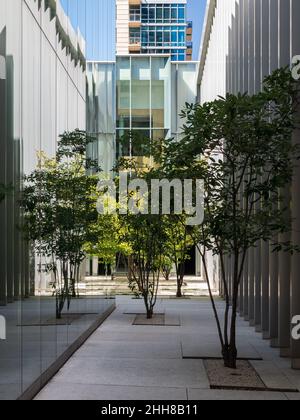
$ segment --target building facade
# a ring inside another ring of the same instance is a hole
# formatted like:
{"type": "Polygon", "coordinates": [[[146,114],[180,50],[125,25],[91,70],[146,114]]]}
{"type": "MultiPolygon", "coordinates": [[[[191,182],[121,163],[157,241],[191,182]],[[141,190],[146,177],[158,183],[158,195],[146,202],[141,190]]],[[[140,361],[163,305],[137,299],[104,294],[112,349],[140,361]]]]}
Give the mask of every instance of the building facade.
{"type": "MultiPolygon", "coordinates": [[[[155,55],[132,54],[116,57],[116,62],[110,63],[87,62],[87,71],[88,86],[87,95],[87,109],[88,119],[87,130],[93,134],[97,139],[92,148],[91,153],[93,157],[99,161],[102,168],[106,173],[112,173],[112,169],[118,157],[122,156],[136,158],[141,165],[148,164],[151,157],[151,144],[160,141],[165,138],[179,138],[181,134],[181,128],[184,122],[179,116],[186,103],[195,103],[197,98],[197,62],[172,62],[170,55],[155,54],[155,55]]],[[[193,249],[186,275],[202,276],[201,259],[197,251],[193,249]]],[[[94,261],[92,271],[88,266],[88,274],[99,275],[98,261],[94,261]]]]}
{"type": "MultiPolygon", "coordinates": [[[[13,190],[0,203],[0,399],[15,399],[25,395],[30,397],[41,388],[51,373],[66,360],[68,350],[91,326],[96,318],[79,318],[73,322],[55,325],[55,296],[45,293],[50,279],[37,269],[43,263],[35,254],[30,244],[26,243],[21,229],[22,213],[19,200],[24,177],[37,168],[37,153],[44,152],[49,156],[54,156],[59,135],[77,128],[86,129],[86,78],[85,41],[78,31],[73,28],[59,1],[49,0],[0,0],[0,184],[11,185],[13,190]]],[[[104,313],[112,303],[100,299],[92,300],[84,298],[70,306],[72,312],[104,313]]]]}
{"type": "Polygon", "coordinates": [[[117,36],[117,55],[132,54],[171,54],[171,61],[192,61],[192,22],[187,22],[186,11],[187,0],[166,0],[162,1],[154,0],[117,0],[117,22],[116,26],[117,36]]]}
{"type": "MultiPolygon", "coordinates": [[[[232,93],[245,92],[252,94],[257,93],[261,90],[263,78],[279,67],[290,66],[293,57],[300,54],[300,2],[296,0],[228,0],[224,1],[210,0],[207,5],[206,18],[203,34],[198,81],[200,102],[212,101],[219,95],[223,96],[228,92],[232,93]]],[[[297,253],[292,256],[285,252],[273,253],[268,242],[260,242],[255,249],[250,250],[240,291],[240,313],[262,334],[264,339],[269,339],[272,346],[277,347],[282,357],[292,357],[292,367],[300,369],[300,342],[291,338],[292,319],[300,314],[300,259],[297,253]]],[[[290,208],[293,221],[292,233],[283,235],[280,240],[284,242],[292,241],[296,245],[300,245],[300,168],[296,167],[293,184],[284,193],[284,208],[290,208]]],[[[300,140],[300,133],[295,131],[293,141],[297,144],[300,140]]],[[[227,269],[229,280],[231,275],[231,261],[228,260],[227,269]]]]}

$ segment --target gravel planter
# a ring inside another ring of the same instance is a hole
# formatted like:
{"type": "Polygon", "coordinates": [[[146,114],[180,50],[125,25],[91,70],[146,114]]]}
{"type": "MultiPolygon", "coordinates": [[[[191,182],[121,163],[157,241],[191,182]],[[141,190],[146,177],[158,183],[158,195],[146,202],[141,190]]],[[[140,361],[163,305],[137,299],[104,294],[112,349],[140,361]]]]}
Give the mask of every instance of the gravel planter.
{"type": "Polygon", "coordinates": [[[147,319],[146,315],[144,314],[137,314],[137,315],[133,323],[133,325],[152,326],[165,326],[165,315],[163,314],[154,314],[152,319],[147,319]]]}
{"type": "Polygon", "coordinates": [[[267,387],[258,375],[254,368],[252,367],[248,361],[237,361],[237,370],[226,368],[225,369],[223,360],[205,360],[204,363],[210,383],[211,389],[235,390],[245,390],[266,391],[267,387]]]}

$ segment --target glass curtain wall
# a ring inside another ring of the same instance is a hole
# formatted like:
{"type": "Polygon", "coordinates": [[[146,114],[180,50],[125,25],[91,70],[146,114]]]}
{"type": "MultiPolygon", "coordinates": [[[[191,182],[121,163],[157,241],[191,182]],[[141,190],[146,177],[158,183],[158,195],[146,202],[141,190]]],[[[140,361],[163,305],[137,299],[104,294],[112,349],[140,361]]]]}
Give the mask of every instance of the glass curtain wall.
{"type": "Polygon", "coordinates": [[[167,3],[163,4],[157,4],[153,3],[151,4],[142,4],[141,8],[142,12],[142,23],[161,23],[165,24],[176,23],[185,23],[186,19],[186,5],[184,4],[167,3]]]}
{"type": "Polygon", "coordinates": [[[87,66],[87,131],[96,138],[92,145],[90,145],[89,156],[98,161],[101,168],[106,174],[110,173],[114,165],[116,152],[115,141],[115,114],[116,110],[115,101],[115,63],[97,63],[89,62],[87,66]]]}
{"type": "Polygon", "coordinates": [[[28,175],[38,167],[37,154],[43,152],[52,158],[55,154],[58,136],[66,130],[86,129],[86,93],[85,50],[85,1],[64,1],[64,10],[59,0],[0,0],[0,183],[13,187],[4,197],[0,195],[0,400],[16,399],[29,390],[28,395],[33,395],[42,385],[41,375],[47,371],[70,346],[87,331],[112,304],[111,300],[103,299],[86,290],[84,279],[85,268],[82,266],[82,281],[80,289],[80,298],[72,301],[68,316],[57,322],[55,318],[55,299],[52,287],[53,277],[44,273],[45,262],[35,251],[32,243],[26,242],[22,230],[22,212],[19,201],[24,183],[24,175],[28,175]],[[67,16],[68,12],[72,17],[72,25],[67,16]]]}
{"type": "Polygon", "coordinates": [[[156,54],[158,53],[167,54],[171,54],[172,61],[184,61],[186,54],[186,30],[187,26],[186,21],[186,5],[184,4],[169,3],[161,4],[151,3],[153,4],[142,4],[141,9],[141,20],[142,24],[141,33],[141,43],[142,53],[156,54]]]}
{"type": "Polygon", "coordinates": [[[143,157],[151,154],[151,144],[155,141],[164,138],[169,134],[171,126],[171,118],[170,114],[171,102],[171,65],[169,57],[141,56],[143,57],[117,57],[116,69],[117,89],[117,116],[116,120],[117,142],[117,154],[122,156],[143,157]]]}

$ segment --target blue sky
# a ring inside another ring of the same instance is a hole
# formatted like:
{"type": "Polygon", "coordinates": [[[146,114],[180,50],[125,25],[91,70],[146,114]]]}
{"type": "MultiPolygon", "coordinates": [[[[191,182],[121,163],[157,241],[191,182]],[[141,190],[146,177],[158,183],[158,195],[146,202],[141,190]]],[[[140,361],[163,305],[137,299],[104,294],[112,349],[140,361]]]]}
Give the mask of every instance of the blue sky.
{"type": "MultiPolygon", "coordinates": [[[[61,0],[62,5],[71,19],[74,27],[79,27],[87,42],[87,48],[86,55],[88,60],[100,60],[98,61],[114,60],[115,48],[115,0],[61,0]]],[[[201,36],[206,4],[206,0],[188,0],[188,19],[193,21],[194,29],[193,42],[194,40],[194,59],[197,60],[201,36]]]]}
{"type": "Polygon", "coordinates": [[[194,50],[193,59],[198,61],[199,55],[199,49],[202,33],[203,21],[204,21],[206,5],[206,0],[188,0],[188,19],[193,21],[193,34],[194,50]]]}

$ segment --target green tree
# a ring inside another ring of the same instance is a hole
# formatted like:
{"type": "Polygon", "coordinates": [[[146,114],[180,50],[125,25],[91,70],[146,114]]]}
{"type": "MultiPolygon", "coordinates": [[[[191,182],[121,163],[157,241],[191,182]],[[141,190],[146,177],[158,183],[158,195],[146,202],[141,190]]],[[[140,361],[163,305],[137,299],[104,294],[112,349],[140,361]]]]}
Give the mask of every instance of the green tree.
{"type": "Polygon", "coordinates": [[[235,369],[238,354],[236,342],[236,325],[239,289],[244,268],[245,259],[250,248],[255,246],[259,240],[271,241],[275,252],[282,249],[292,253],[296,249],[289,243],[281,244],[273,241],[277,234],[290,230],[290,220],[286,220],[286,212],[280,204],[282,200],[279,191],[289,187],[293,172],[293,159],[298,153],[298,149],[292,146],[291,135],[296,125],[295,114],[295,102],[298,92],[298,86],[293,79],[288,69],[279,69],[264,80],[262,92],[251,97],[247,94],[229,95],[209,103],[192,105],[187,104],[182,116],[185,120],[182,139],[179,143],[174,140],[166,142],[161,160],[165,170],[171,175],[203,179],[205,186],[205,219],[203,225],[192,231],[194,242],[201,253],[219,334],[225,366],[235,369]],[[220,258],[221,278],[225,295],[224,329],[212,295],[206,257],[209,249],[220,258]],[[232,294],[230,291],[225,262],[229,256],[233,262],[232,294]]]}
{"type": "Polygon", "coordinates": [[[107,268],[110,266],[114,266],[116,262],[116,258],[117,254],[121,254],[125,257],[128,257],[131,253],[131,248],[124,238],[126,237],[124,229],[121,224],[118,214],[107,214],[105,215],[99,215],[97,221],[89,226],[88,241],[84,246],[84,250],[88,255],[100,258],[107,268]]]}
{"type": "Polygon", "coordinates": [[[156,170],[146,165],[141,167],[135,158],[120,158],[116,168],[120,172],[127,171],[131,182],[136,179],[144,181],[147,187],[147,192],[143,192],[138,188],[134,191],[129,191],[128,203],[133,200],[135,209],[131,209],[125,214],[119,214],[119,219],[121,223],[124,234],[124,239],[130,248],[131,252],[128,265],[129,269],[129,285],[132,291],[143,298],[148,319],[152,318],[157,300],[160,278],[161,273],[166,266],[167,244],[166,219],[160,214],[156,215],[149,214],[151,195],[151,180],[156,177],[156,170]]]}
{"type": "Polygon", "coordinates": [[[143,214],[133,215],[129,214],[123,218],[127,226],[127,240],[132,250],[129,263],[129,275],[130,287],[135,293],[143,298],[148,319],[152,319],[154,312],[154,308],[156,304],[160,278],[160,274],[162,270],[164,262],[164,257],[166,250],[166,233],[164,230],[162,217],[157,215],[141,215],[143,214]]]}
{"type": "Polygon", "coordinates": [[[165,255],[163,256],[162,267],[162,274],[166,281],[169,281],[173,266],[173,262],[171,258],[167,255],[165,255]]]}
{"type": "Polygon", "coordinates": [[[189,229],[186,223],[186,217],[183,215],[171,215],[166,217],[167,230],[167,234],[168,238],[167,243],[168,255],[170,259],[175,266],[176,273],[177,287],[177,291],[176,296],[180,299],[182,296],[182,289],[184,281],[185,271],[185,264],[190,258],[189,254],[189,250],[195,245],[189,233],[189,229]]]}
{"type": "Polygon", "coordinates": [[[25,178],[25,184],[23,198],[23,204],[25,216],[24,228],[27,239],[34,243],[36,254],[45,260],[45,271],[54,275],[53,287],[56,298],[56,317],[60,319],[66,302],[69,309],[72,298],[78,295],[77,286],[79,278],[80,266],[85,257],[83,247],[87,240],[89,226],[97,220],[98,215],[96,210],[94,193],[97,182],[96,174],[99,170],[97,164],[86,157],[86,148],[90,141],[85,132],[77,130],[70,133],[65,133],[60,137],[56,157],[52,159],[48,158],[42,153],[39,157],[38,168],[25,178]],[[95,175],[87,175],[92,171],[95,175]]]}

